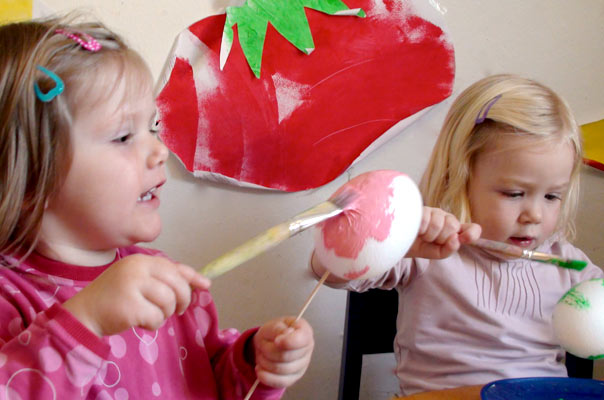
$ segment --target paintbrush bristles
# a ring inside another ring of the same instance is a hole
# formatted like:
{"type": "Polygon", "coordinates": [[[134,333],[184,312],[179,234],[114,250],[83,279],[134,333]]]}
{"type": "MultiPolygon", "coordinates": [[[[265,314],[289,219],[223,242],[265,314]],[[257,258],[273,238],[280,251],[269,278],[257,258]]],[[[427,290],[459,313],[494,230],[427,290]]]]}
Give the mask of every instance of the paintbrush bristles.
{"type": "Polygon", "coordinates": [[[329,200],[331,202],[339,208],[343,210],[347,210],[354,204],[361,195],[361,193],[356,189],[352,187],[345,187],[342,191],[329,200]]]}

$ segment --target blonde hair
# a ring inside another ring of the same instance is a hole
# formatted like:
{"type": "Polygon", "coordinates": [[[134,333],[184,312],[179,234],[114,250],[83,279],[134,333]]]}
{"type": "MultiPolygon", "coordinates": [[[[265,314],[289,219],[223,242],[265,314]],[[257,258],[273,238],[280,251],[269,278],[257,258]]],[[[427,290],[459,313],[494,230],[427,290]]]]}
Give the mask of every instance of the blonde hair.
{"type": "Polygon", "coordinates": [[[9,24],[0,27],[0,146],[0,253],[30,252],[37,243],[45,206],[49,198],[58,191],[70,167],[71,155],[70,128],[74,117],[84,106],[90,107],[108,98],[120,81],[120,74],[127,73],[130,80],[127,85],[133,89],[140,84],[142,69],[149,75],[148,68],[140,56],[126,45],[122,39],[99,22],[75,22],[81,16],[72,14],[63,17],[9,24]],[[40,101],[33,90],[36,83],[44,94],[55,86],[55,82],[36,67],[41,66],[55,73],[64,83],[64,91],[49,102],[40,101]],[[92,52],[81,47],[76,41],[56,32],[57,29],[91,36],[102,45],[100,51],[92,52]],[[106,70],[115,71],[117,75],[108,74],[106,70]]]}
{"type": "Polygon", "coordinates": [[[576,213],[579,195],[579,178],[583,152],[580,130],[568,104],[551,89],[533,80],[514,75],[500,74],[481,79],[470,86],[459,95],[450,108],[421,181],[420,186],[426,205],[441,208],[455,215],[463,222],[470,222],[472,217],[467,191],[473,165],[478,155],[503,134],[531,138],[545,142],[556,142],[565,141],[571,145],[575,154],[573,168],[567,193],[564,197],[557,228],[558,232],[568,239],[572,239],[575,234],[574,220],[576,213]],[[486,119],[482,122],[476,120],[486,113],[486,119]]]}

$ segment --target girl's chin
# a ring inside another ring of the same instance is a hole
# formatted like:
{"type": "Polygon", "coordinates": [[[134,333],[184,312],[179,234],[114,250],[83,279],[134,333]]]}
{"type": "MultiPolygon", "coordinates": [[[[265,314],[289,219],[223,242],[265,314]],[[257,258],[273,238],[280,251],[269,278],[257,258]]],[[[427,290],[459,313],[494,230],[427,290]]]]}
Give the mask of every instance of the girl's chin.
{"type": "Polygon", "coordinates": [[[132,239],[134,244],[141,242],[151,242],[155,240],[160,235],[162,226],[160,221],[156,222],[158,223],[152,225],[150,224],[146,226],[135,234],[132,239]]]}

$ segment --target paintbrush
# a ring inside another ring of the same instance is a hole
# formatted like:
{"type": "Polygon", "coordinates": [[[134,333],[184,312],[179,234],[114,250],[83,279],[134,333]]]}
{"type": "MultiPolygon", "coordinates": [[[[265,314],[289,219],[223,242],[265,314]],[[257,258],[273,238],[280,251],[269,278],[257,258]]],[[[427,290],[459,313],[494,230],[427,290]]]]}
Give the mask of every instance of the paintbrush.
{"type": "Polygon", "coordinates": [[[535,261],[552,264],[561,267],[581,271],[586,267],[587,263],[586,261],[570,259],[565,259],[555,255],[533,251],[509,244],[481,238],[472,244],[472,245],[503,254],[535,261]]]}
{"type": "Polygon", "coordinates": [[[305,230],[310,227],[340,214],[352,204],[357,198],[359,194],[353,188],[346,188],[333,198],[323,202],[295,216],[287,221],[272,227],[237,247],[214,260],[200,269],[199,272],[209,278],[214,278],[230,270],[264,252],[270,249],[285,240],[305,230]]]}

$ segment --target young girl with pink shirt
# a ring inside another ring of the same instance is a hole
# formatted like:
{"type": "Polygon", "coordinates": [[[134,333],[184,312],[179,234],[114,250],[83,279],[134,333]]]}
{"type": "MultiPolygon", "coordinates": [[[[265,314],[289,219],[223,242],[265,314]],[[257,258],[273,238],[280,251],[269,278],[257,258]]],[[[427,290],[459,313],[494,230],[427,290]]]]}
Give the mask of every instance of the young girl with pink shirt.
{"type": "Polygon", "coordinates": [[[0,32],[0,180],[0,399],[44,399],[67,398],[106,399],[243,399],[257,378],[260,382],[251,399],[276,399],[305,373],[313,348],[313,331],[306,321],[284,316],[242,333],[232,329],[220,330],[215,306],[209,293],[210,282],[188,266],[173,261],[160,252],[136,245],[154,240],[160,232],[159,195],[166,180],[165,167],[168,151],[153,133],[155,113],[151,73],[142,58],[102,24],[76,22],[71,19],[52,19],[3,25],[0,32]]]}

